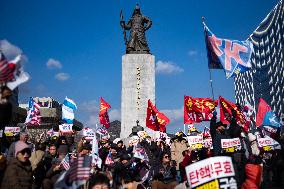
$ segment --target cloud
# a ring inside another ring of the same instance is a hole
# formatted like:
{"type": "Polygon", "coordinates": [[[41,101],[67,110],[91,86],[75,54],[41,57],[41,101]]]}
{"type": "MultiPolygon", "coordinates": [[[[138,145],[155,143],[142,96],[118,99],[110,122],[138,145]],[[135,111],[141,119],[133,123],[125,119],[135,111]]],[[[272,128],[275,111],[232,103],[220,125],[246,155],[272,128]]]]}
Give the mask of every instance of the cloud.
{"type": "Polygon", "coordinates": [[[173,74],[180,73],[184,71],[185,70],[180,67],[176,65],[172,62],[168,61],[158,61],[156,64],[156,73],[159,74],[173,74]]]}
{"type": "Polygon", "coordinates": [[[47,61],[46,65],[48,69],[53,69],[53,68],[57,69],[61,69],[62,68],[62,64],[60,63],[61,62],[52,58],[51,58],[47,61]]]}
{"type": "Polygon", "coordinates": [[[180,109],[171,109],[161,110],[161,112],[162,112],[171,120],[171,124],[172,123],[178,122],[183,119],[184,110],[182,106],[180,109]]]}
{"type": "Polygon", "coordinates": [[[188,53],[189,56],[196,56],[198,53],[198,51],[194,50],[189,50],[188,53]]]}
{"type": "Polygon", "coordinates": [[[69,79],[70,77],[71,76],[67,73],[62,73],[64,72],[60,73],[59,73],[55,75],[55,79],[59,80],[60,81],[65,81],[69,79]]]}
{"type": "Polygon", "coordinates": [[[110,122],[111,121],[119,120],[120,122],[121,118],[121,114],[120,109],[112,109],[109,113],[110,122]]]}
{"type": "MultiPolygon", "coordinates": [[[[92,100],[84,102],[79,106],[80,111],[84,112],[89,115],[87,119],[86,124],[87,125],[91,127],[94,127],[97,123],[99,126],[99,117],[98,119],[99,113],[99,102],[95,100],[92,100]]],[[[109,118],[111,122],[117,120],[121,120],[121,116],[120,109],[110,109],[109,114],[109,118]]]]}

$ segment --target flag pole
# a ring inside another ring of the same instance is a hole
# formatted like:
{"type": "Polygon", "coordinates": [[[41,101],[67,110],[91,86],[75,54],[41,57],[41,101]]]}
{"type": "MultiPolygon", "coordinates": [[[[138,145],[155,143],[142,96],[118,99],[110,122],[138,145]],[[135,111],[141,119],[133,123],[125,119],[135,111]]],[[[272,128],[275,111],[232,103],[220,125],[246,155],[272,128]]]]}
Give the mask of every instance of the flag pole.
{"type": "MultiPolygon", "coordinates": [[[[211,90],[213,101],[215,99],[214,94],[213,86],[213,82],[212,77],[211,70],[208,65],[209,75],[209,79],[211,90]]],[[[205,30],[205,18],[206,17],[202,16],[202,23],[204,26],[204,32],[205,30]]],[[[206,36],[205,37],[206,39],[206,36]]]]}
{"type": "Polygon", "coordinates": [[[211,71],[210,67],[209,69],[208,67],[209,71],[209,77],[210,81],[209,79],[210,83],[211,90],[213,101],[215,99],[214,96],[213,83],[211,71]]]}
{"type": "Polygon", "coordinates": [[[185,133],[185,123],[183,127],[184,135],[185,133]]]}

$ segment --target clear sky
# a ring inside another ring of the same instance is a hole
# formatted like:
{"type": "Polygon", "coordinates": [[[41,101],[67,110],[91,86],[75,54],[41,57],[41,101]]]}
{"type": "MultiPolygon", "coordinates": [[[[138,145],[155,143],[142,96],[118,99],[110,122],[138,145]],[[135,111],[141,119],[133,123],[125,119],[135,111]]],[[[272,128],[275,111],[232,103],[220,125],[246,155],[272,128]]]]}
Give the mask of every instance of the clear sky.
{"type": "MultiPolygon", "coordinates": [[[[189,95],[195,97],[211,97],[205,45],[201,17],[205,16],[207,25],[217,37],[241,40],[246,40],[259,24],[276,4],[278,0],[240,0],[236,1],[220,0],[208,0],[204,1],[194,0],[139,0],[135,1],[131,0],[76,0],[51,0],[47,1],[33,0],[1,0],[0,9],[1,26],[0,33],[1,46],[12,56],[21,51],[26,55],[25,69],[31,76],[31,80],[20,87],[19,103],[27,103],[30,96],[50,96],[60,102],[67,96],[75,101],[78,106],[75,117],[87,126],[93,126],[97,123],[99,98],[101,96],[111,104],[110,120],[120,119],[121,79],[121,57],[125,52],[122,30],[119,24],[119,19],[120,10],[123,9],[124,17],[127,21],[132,13],[136,3],[140,4],[142,13],[152,19],[153,23],[152,27],[146,34],[151,52],[155,57],[157,65],[156,82],[156,107],[162,111],[171,119],[171,123],[168,127],[168,131],[174,132],[183,127],[183,95],[189,95]]],[[[233,79],[225,79],[224,71],[212,70],[215,97],[220,95],[234,102],[234,90],[233,79]]]]}

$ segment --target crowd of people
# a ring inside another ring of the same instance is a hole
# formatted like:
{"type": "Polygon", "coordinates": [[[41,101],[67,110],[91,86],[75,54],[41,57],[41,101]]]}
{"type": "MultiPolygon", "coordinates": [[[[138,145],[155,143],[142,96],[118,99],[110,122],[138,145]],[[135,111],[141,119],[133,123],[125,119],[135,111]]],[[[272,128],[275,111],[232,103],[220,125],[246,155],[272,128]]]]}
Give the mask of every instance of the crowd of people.
{"type": "MultiPolygon", "coordinates": [[[[210,132],[201,132],[194,126],[189,127],[188,134],[182,132],[178,132],[170,138],[166,134],[157,132],[158,136],[149,136],[145,131],[141,131],[134,133],[127,139],[122,139],[118,138],[113,141],[109,139],[108,135],[101,137],[96,137],[97,147],[96,161],[92,161],[88,178],[79,188],[91,188],[95,189],[100,188],[126,188],[130,189],[139,188],[165,189],[180,188],[189,188],[187,177],[185,169],[187,166],[204,159],[215,156],[230,156],[233,162],[237,184],[238,188],[270,188],[273,186],[280,188],[284,186],[284,135],[279,127],[277,132],[272,135],[259,127],[246,132],[236,122],[233,115],[231,120],[231,124],[227,125],[217,121],[217,113],[214,112],[210,124],[210,132]],[[241,142],[241,148],[233,152],[228,152],[221,147],[221,139],[239,138],[241,142]],[[257,143],[257,139],[269,134],[276,141],[274,147],[269,150],[260,148],[257,143]],[[198,147],[190,144],[187,139],[190,136],[201,136],[205,139],[212,138],[212,145],[202,145],[198,147]]],[[[72,167],[72,161],[79,157],[90,156],[94,157],[94,141],[88,140],[84,137],[78,137],[73,134],[63,135],[62,134],[45,137],[39,136],[35,141],[31,141],[28,130],[23,130],[18,135],[11,137],[3,135],[1,139],[0,173],[1,185],[1,189],[29,189],[27,188],[39,189],[62,188],[58,183],[59,179],[67,170],[63,160],[67,157],[70,161],[66,162],[72,167]]]]}

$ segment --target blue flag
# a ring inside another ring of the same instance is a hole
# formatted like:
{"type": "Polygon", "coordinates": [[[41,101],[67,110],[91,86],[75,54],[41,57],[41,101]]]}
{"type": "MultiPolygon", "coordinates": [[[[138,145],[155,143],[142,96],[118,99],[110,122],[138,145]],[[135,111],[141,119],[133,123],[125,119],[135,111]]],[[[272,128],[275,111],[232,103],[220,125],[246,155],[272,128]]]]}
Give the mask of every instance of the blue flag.
{"type": "Polygon", "coordinates": [[[270,111],[266,113],[264,118],[263,121],[262,125],[268,126],[279,127],[280,127],[280,123],[276,116],[274,112],[270,111]]]}
{"type": "Polygon", "coordinates": [[[217,37],[211,32],[207,26],[203,22],[204,26],[205,38],[206,44],[208,61],[208,65],[210,69],[225,69],[226,77],[229,78],[238,74],[246,71],[251,68],[251,63],[250,59],[252,52],[252,43],[249,41],[243,41],[223,39],[217,37]]]}

